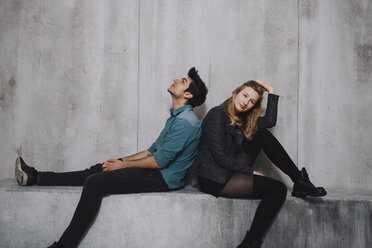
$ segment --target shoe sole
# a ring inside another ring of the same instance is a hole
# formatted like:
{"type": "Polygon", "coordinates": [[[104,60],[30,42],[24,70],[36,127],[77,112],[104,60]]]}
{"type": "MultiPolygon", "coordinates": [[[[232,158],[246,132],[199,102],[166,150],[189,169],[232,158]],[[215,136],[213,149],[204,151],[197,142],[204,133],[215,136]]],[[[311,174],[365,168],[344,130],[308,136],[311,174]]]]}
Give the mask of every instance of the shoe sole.
{"type": "Polygon", "coordinates": [[[306,197],[306,194],[301,192],[302,193],[298,192],[294,193],[296,192],[292,192],[291,196],[293,197],[304,198],[306,197]]]}
{"type": "Polygon", "coordinates": [[[324,194],[314,195],[307,194],[306,192],[292,192],[292,197],[304,198],[307,197],[321,197],[326,195],[327,193],[325,192],[324,194]]]}
{"type": "Polygon", "coordinates": [[[17,157],[15,164],[15,176],[19,185],[21,186],[25,186],[27,183],[28,175],[22,170],[21,165],[20,157],[17,157]]]}

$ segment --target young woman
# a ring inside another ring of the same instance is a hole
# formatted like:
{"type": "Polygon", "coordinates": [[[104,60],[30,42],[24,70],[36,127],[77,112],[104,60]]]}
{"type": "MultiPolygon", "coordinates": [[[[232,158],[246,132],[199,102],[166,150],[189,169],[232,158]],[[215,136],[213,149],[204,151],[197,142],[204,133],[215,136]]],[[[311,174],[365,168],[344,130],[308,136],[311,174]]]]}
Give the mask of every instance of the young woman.
{"type": "Polygon", "coordinates": [[[298,197],[313,196],[313,197],[326,195],[325,189],[321,187],[315,187],[310,181],[305,169],[299,170],[277,139],[266,129],[275,126],[277,118],[277,107],[279,96],[275,95],[272,87],[259,80],[252,80],[245,83],[234,90],[231,97],[226,100],[222,105],[212,108],[205,117],[202,124],[202,134],[198,149],[198,153],[195,163],[195,171],[198,176],[200,190],[218,197],[257,199],[262,199],[256,211],[251,227],[238,248],[260,247],[265,233],[283,204],[287,194],[287,188],[282,182],[266,177],[259,173],[252,170],[252,166],[261,148],[273,164],[289,176],[294,183],[292,196],[298,197]],[[265,90],[269,92],[266,112],[264,117],[260,117],[262,96],[265,90]]]}

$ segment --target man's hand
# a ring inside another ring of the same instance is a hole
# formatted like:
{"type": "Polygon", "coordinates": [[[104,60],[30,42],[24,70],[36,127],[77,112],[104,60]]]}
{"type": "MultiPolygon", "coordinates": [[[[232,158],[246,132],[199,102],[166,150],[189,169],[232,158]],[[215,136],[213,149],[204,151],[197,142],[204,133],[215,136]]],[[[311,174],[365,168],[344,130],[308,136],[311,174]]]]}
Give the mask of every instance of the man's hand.
{"type": "Polygon", "coordinates": [[[125,167],[123,162],[119,160],[115,159],[110,159],[106,161],[102,166],[103,172],[117,170],[117,169],[121,169],[125,167]]]}

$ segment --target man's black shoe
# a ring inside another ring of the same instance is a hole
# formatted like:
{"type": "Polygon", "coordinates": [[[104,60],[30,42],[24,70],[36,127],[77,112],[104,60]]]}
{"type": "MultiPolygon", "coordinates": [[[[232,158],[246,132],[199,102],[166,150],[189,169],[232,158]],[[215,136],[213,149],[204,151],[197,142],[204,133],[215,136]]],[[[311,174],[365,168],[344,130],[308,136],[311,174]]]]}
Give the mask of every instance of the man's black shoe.
{"type": "Polygon", "coordinates": [[[15,164],[15,176],[19,185],[24,186],[34,185],[36,184],[37,174],[38,173],[37,170],[32,167],[28,166],[21,157],[17,157],[15,164]]]}
{"type": "Polygon", "coordinates": [[[319,197],[324,196],[327,194],[326,190],[322,187],[315,187],[311,182],[309,179],[308,175],[305,168],[302,168],[302,169],[299,173],[294,180],[294,184],[292,194],[293,197],[298,197],[302,198],[308,196],[315,197],[319,197]]]}

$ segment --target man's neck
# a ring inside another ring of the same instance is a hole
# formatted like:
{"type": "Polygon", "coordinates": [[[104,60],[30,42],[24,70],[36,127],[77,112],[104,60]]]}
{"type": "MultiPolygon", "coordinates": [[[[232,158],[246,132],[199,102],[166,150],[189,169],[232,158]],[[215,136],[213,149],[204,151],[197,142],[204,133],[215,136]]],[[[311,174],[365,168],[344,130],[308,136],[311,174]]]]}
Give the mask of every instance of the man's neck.
{"type": "Polygon", "coordinates": [[[177,101],[176,99],[172,99],[172,104],[173,110],[175,110],[183,106],[187,105],[187,102],[185,101],[177,101]]]}

